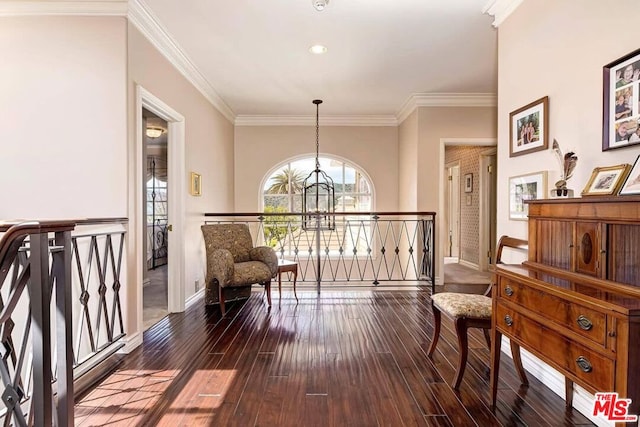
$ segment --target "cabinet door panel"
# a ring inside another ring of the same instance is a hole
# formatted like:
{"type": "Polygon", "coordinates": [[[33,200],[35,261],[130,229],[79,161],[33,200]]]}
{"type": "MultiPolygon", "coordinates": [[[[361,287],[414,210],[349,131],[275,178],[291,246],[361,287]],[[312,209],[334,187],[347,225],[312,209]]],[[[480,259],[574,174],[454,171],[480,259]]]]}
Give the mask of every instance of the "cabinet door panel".
{"type": "Polygon", "coordinates": [[[598,277],[601,277],[600,271],[601,241],[600,224],[595,222],[578,222],[576,225],[576,239],[575,243],[576,251],[576,271],[580,273],[598,277]]]}
{"type": "Polygon", "coordinates": [[[608,279],[614,281],[636,286],[640,286],[640,227],[636,225],[610,224],[610,231],[609,246],[607,250],[608,279]]]}
{"type": "Polygon", "coordinates": [[[538,262],[547,265],[568,270],[572,270],[572,264],[573,228],[573,222],[566,221],[548,220],[537,220],[537,246],[536,254],[538,262]]]}

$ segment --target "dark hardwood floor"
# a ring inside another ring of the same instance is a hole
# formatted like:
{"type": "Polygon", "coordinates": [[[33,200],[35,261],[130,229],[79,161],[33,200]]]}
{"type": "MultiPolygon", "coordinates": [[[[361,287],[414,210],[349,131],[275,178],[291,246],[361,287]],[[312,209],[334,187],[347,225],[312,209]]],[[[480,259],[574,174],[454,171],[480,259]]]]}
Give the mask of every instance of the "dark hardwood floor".
{"type": "Polygon", "coordinates": [[[126,425],[165,426],[397,426],[401,425],[472,426],[579,426],[594,424],[574,410],[565,410],[564,401],[530,375],[530,387],[521,387],[509,357],[502,357],[497,409],[493,413],[488,406],[488,373],[489,351],[480,332],[475,330],[471,333],[469,362],[459,393],[450,388],[457,359],[457,345],[452,323],[443,317],[442,334],[432,361],[425,356],[433,333],[428,290],[323,290],[319,297],[315,291],[300,288],[298,305],[289,290],[285,291],[280,305],[277,290],[273,294],[273,308],[268,312],[261,293],[254,292],[246,302],[228,304],[227,316],[221,318],[218,308],[206,309],[199,300],[182,314],[172,314],[144,333],[144,344],[126,357],[115,372],[77,400],[75,418],[78,426],[126,425]]]}

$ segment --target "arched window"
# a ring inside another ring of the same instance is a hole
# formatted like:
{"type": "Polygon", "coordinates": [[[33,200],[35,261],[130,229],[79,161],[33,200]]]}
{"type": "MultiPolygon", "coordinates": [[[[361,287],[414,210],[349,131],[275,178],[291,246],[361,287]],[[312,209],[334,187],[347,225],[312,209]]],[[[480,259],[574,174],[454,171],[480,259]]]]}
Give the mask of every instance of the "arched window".
{"type": "MultiPolygon", "coordinates": [[[[322,240],[323,252],[332,257],[350,253],[355,257],[355,253],[366,254],[370,245],[371,228],[368,221],[358,220],[358,212],[371,212],[373,208],[372,186],[364,171],[357,167],[340,159],[324,157],[319,157],[320,168],[334,180],[336,212],[344,212],[348,214],[336,217],[336,230],[322,230],[322,240]]],[[[263,211],[271,213],[302,213],[302,189],[304,180],[315,168],[315,157],[308,157],[283,163],[265,180],[263,188],[263,211]]],[[[281,255],[292,256],[297,260],[300,256],[298,252],[302,251],[309,256],[315,251],[315,232],[303,230],[300,223],[301,217],[284,215],[265,217],[264,230],[265,242],[276,249],[281,255]]]]}
{"type": "MultiPolygon", "coordinates": [[[[281,165],[266,179],[263,189],[263,206],[265,211],[286,212],[302,212],[302,185],[304,180],[315,168],[315,158],[309,157],[288,162],[281,165]]],[[[325,157],[319,157],[320,168],[332,178],[335,186],[336,212],[368,212],[372,210],[372,187],[365,173],[359,168],[342,160],[325,157]]]]}

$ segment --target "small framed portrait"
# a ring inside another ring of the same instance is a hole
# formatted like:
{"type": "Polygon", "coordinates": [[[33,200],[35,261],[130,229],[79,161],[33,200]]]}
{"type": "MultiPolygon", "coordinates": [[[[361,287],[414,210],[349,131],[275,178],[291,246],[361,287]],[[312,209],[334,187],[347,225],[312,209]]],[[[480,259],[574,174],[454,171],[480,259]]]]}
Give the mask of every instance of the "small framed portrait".
{"type": "Polygon", "coordinates": [[[464,175],[464,191],[465,193],[469,193],[473,192],[473,173],[469,173],[464,175]]]}
{"type": "Polygon", "coordinates": [[[193,196],[201,196],[201,175],[197,173],[193,172],[191,172],[191,179],[190,194],[193,196]]]}
{"type": "Polygon", "coordinates": [[[541,171],[529,174],[511,177],[509,179],[509,219],[514,220],[527,220],[528,216],[528,206],[526,203],[527,200],[533,200],[542,199],[546,193],[547,183],[547,171],[541,171]]]}
{"type": "Polygon", "coordinates": [[[513,157],[537,151],[548,149],[548,130],[549,100],[546,96],[510,113],[510,157],[513,157]]]}
{"type": "Polygon", "coordinates": [[[615,195],[617,193],[628,174],[631,167],[629,164],[622,164],[618,165],[605,167],[597,167],[594,169],[590,178],[582,193],[583,196],[615,195]]]}
{"type": "Polygon", "coordinates": [[[603,67],[603,138],[602,148],[603,151],[640,144],[640,49],[621,57],[603,67]]]}
{"type": "Polygon", "coordinates": [[[639,155],[631,168],[626,180],[623,185],[619,193],[621,195],[636,195],[640,194],[640,155],[639,155]]]}

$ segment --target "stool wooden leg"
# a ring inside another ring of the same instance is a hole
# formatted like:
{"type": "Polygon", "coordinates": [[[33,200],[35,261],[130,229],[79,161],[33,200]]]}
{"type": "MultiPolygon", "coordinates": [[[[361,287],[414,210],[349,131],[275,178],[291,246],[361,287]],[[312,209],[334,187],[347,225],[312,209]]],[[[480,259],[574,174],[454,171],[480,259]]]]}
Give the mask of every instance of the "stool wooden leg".
{"type": "Polygon", "coordinates": [[[468,347],[467,326],[465,318],[457,318],[455,321],[455,325],[456,333],[458,338],[460,357],[457,371],[452,387],[456,390],[458,389],[462,379],[466,366],[468,354],[468,347]]]}
{"type": "Polygon", "coordinates": [[[432,309],[434,320],[434,328],[432,340],[431,344],[428,351],[428,357],[432,358],[433,352],[434,352],[439,338],[441,323],[441,313],[432,303],[432,309]]]}
{"type": "Polygon", "coordinates": [[[278,273],[278,286],[280,298],[281,301],[282,292],[281,289],[281,277],[282,273],[280,270],[278,273]]]}

